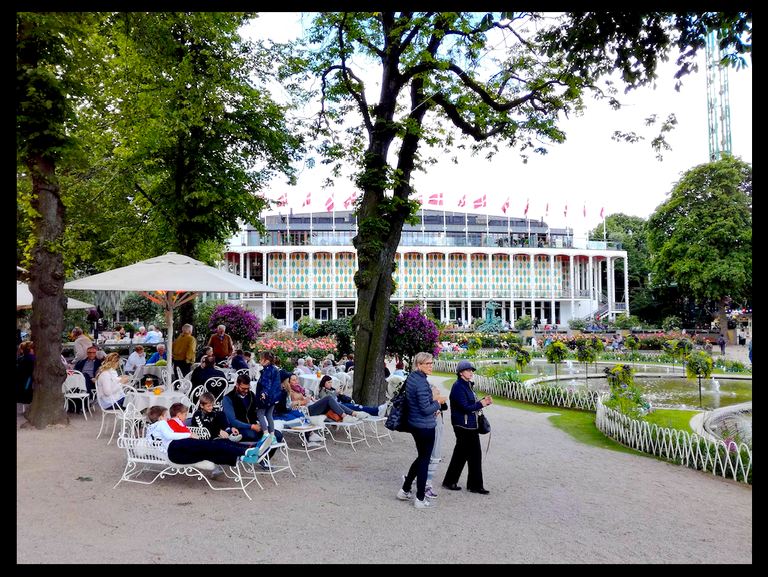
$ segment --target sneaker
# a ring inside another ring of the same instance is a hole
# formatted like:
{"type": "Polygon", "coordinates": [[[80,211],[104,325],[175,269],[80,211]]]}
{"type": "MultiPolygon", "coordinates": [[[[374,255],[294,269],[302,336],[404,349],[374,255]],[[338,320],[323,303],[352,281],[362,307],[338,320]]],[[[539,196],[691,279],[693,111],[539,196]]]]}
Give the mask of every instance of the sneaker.
{"type": "Polygon", "coordinates": [[[348,414],[345,414],[343,418],[343,423],[353,423],[351,424],[359,423],[359,420],[355,417],[352,416],[348,414]]]}
{"type": "Polygon", "coordinates": [[[258,457],[259,453],[258,446],[250,446],[246,451],[244,455],[244,457],[258,457]]]}
{"type": "Polygon", "coordinates": [[[437,503],[426,498],[422,500],[415,499],[414,504],[415,508],[420,509],[427,509],[436,507],[437,503]]]}
{"type": "Polygon", "coordinates": [[[438,496],[432,489],[432,487],[427,487],[425,491],[425,497],[430,499],[434,499],[438,496]]]}
{"type": "Polygon", "coordinates": [[[315,442],[309,442],[305,445],[307,448],[320,447],[323,445],[321,443],[315,442]]]}
{"type": "Polygon", "coordinates": [[[368,418],[370,416],[368,412],[362,411],[356,411],[355,419],[356,418],[360,420],[364,420],[368,418]]]}
{"type": "Polygon", "coordinates": [[[264,471],[272,473],[274,469],[273,468],[272,466],[263,461],[262,461],[258,463],[259,465],[264,471]]]}
{"type": "Polygon", "coordinates": [[[277,444],[278,442],[276,435],[273,434],[272,437],[272,442],[273,444],[277,444]]]}
{"type": "Polygon", "coordinates": [[[239,458],[241,461],[246,463],[253,464],[257,463],[260,459],[260,457],[256,454],[250,454],[250,455],[247,453],[239,458]]]}
{"type": "Polygon", "coordinates": [[[308,442],[318,443],[322,443],[323,439],[318,434],[313,432],[309,436],[308,440],[310,441],[308,442]]]}
{"type": "Polygon", "coordinates": [[[401,488],[396,495],[398,499],[403,500],[408,500],[412,498],[414,494],[410,491],[406,492],[401,488]]]}
{"type": "Polygon", "coordinates": [[[240,442],[242,439],[242,435],[240,434],[233,434],[228,437],[231,441],[236,442],[240,442]]]}
{"type": "Polygon", "coordinates": [[[263,435],[261,440],[258,445],[258,455],[261,456],[267,452],[267,450],[273,441],[273,436],[268,434],[267,435],[263,435]]]}
{"type": "Polygon", "coordinates": [[[214,469],[211,473],[211,478],[214,479],[218,476],[224,473],[223,469],[220,465],[216,464],[214,469]]]}

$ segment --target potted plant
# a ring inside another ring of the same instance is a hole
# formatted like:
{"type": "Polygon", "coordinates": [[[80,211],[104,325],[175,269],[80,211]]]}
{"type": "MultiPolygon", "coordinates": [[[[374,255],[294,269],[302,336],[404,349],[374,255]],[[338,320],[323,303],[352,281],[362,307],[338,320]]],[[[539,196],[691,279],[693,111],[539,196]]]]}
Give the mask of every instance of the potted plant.
{"type": "Polygon", "coordinates": [[[545,354],[547,360],[555,365],[556,381],[558,377],[558,372],[557,368],[568,353],[568,349],[564,343],[554,340],[546,347],[545,354]]]}
{"type": "Polygon", "coordinates": [[[570,319],[568,322],[569,327],[573,332],[574,336],[578,337],[581,335],[581,331],[586,328],[586,322],[582,319],[570,319]]]}
{"type": "Polygon", "coordinates": [[[701,378],[707,378],[711,375],[713,363],[711,357],[703,351],[696,351],[686,356],[686,372],[687,378],[691,380],[698,379],[700,408],[702,408],[701,387],[701,378]]]}

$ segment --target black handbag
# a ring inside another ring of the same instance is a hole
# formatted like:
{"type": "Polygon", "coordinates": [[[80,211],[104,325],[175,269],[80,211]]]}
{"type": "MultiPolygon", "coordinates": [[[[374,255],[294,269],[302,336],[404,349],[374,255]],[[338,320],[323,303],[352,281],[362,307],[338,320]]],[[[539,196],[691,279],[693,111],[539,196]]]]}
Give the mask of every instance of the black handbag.
{"type": "Polygon", "coordinates": [[[490,433],[491,429],[490,423],[481,410],[477,414],[477,428],[479,434],[486,434],[490,433]]]}
{"type": "Polygon", "coordinates": [[[411,428],[408,423],[407,412],[407,404],[405,394],[405,388],[403,385],[400,390],[395,394],[391,400],[387,413],[387,419],[385,423],[385,428],[393,431],[404,432],[409,432],[411,428]]]}

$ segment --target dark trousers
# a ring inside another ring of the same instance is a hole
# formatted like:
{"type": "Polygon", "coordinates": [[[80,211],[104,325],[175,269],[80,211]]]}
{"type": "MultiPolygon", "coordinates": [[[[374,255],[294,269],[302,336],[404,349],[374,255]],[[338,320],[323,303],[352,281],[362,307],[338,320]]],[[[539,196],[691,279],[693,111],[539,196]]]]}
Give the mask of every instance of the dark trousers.
{"type": "Polygon", "coordinates": [[[430,460],[434,445],[435,437],[435,428],[423,428],[410,431],[415,441],[418,455],[411,465],[402,487],[404,491],[409,492],[415,478],[417,481],[417,499],[424,500],[425,496],[426,484],[430,460]]]}
{"type": "Polygon", "coordinates": [[[481,464],[482,458],[479,434],[477,431],[453,426],[456,438],[456,443],[453,454],[442,484],[450,485],[458,483],[465,464],[468,464],[467,489],[484,489],[481,464]]]}
{"type": "Polygon", "coordinates": [[[186,377],[186,376],[190,371],[191,364],[183,360],[173,360],[173,364],[181,370],[182,375],[186,377]]]}
{"type": "Polygon", "coordinates": [[[174,463],[181,464],[190,464],[205,460],[218,464],[234,466],[238,457],[244,455],[249,446],[230,442],[219,442],[207,440],[187,438],[171,441],[168,447],[168,459],[174,463]]]}

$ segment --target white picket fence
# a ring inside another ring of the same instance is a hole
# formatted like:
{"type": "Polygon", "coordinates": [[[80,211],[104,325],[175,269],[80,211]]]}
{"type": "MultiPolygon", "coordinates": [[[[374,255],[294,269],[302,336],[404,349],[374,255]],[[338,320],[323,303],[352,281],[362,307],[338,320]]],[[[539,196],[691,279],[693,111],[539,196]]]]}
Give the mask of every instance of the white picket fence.
{"type": "Polygon", "coordinates": [[[556,377],[541,377],[529,380],[521,383],[476,375],[474,381],[477,389],[488,394],[539,404],[595,411],[597,399],[602,392],[598,391],[583,391],[566,388],[547,383],[554,381],[556,377]]]}
{"type": "Polygon", "coordinates": [[[730,451],[725,441],[713,439],[679,430],[659,427],[658,425],[636,420],[611,409],[602,403],[604,393],[598,397],[595,423],[598,429],[608,436],[633,449],[671,460],[691,468],[718,475],[746,483],[752,468],[752,451],[744,444],[731,443],[730,451]],[[742,457],[743,451],[746,455],[746,463],[742,457]]]}
{"type": "Polygon", "coordinates": [[[747,483],[752,467],[752,451],[747,445],[730,443],[730,451],[726,442],[719,439],[710,438],[633,419],[605,406],[602,400],[609,395],[603,391],[579,391],[548,384],[555,377],[543,377],[520,383],[477,375],[474,380],[476,389],[492,395],[539,404],[596,411],[595,425],[600,431],[609,437],[633,449],[677,462],[687,467],[747,483]]]}

